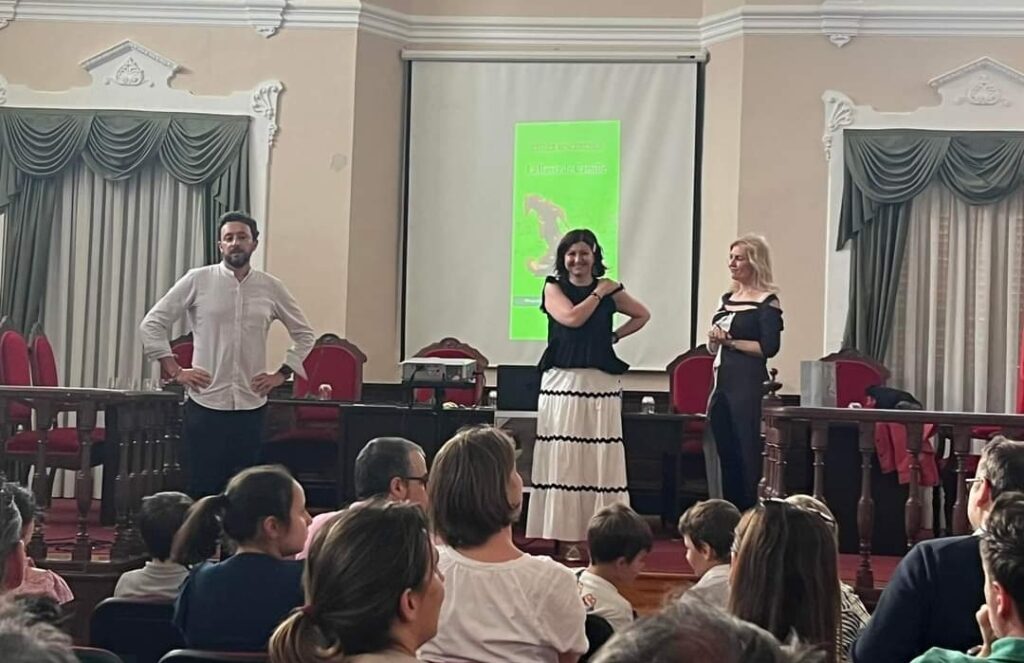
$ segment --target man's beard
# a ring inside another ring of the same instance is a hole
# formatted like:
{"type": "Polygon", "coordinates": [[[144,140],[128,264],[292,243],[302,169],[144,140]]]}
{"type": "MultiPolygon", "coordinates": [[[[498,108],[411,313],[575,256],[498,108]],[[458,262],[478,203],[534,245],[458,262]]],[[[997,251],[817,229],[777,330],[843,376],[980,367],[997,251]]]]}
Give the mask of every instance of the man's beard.
{"type": "Polygon", "coordinates": [[[224,259],[228,264],[230,266],[237,269],[244,267],[249,263],[251,254],[242,250],[237,252],[229,253],[224,255],[224,259]]]}

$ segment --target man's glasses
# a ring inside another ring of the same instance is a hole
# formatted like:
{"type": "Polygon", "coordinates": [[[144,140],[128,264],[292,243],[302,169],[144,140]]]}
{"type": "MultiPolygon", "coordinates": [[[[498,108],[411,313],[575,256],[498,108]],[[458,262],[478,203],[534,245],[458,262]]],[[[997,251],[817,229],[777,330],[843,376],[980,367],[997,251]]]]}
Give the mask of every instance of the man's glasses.
{"type": "Polygon", "coordinates": [[[406,481],[414,481],[419,482],[425,487],[427,486],[429,475],[429,473],[427,473],[418,477],[413,476],[401,477],[406,481]]]}

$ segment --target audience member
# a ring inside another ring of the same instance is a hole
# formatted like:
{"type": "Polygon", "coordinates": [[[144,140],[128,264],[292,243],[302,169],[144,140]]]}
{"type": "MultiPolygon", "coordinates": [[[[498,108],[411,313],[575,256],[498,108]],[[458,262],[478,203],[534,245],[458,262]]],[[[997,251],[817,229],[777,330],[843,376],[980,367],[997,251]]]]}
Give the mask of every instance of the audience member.
{"type": "Polygon", "coordinates": [[[52,625],[37,619],[31,614],[23,610],[19,604],[7,597],[0,600],[0,660],[4,663],[76,663],[78,659],[73,651],[70,637],[52,625]]]}
{"type": "Polygon", "coordinates": [[[653,544],[652,532],[645,520],[628,506],[623,504],[614,504],[603,508],[592,517],[588,526],[587,537],[591,564],[577,574],[580,595],[588,613],[605,618],[615,631],[628,627],[633,622],[635,614],[632,605],[620,592],[625,588],[630,587],[644,567],[645,559],[653,544]]]}
{"type": "Polygon", "coordinates": [[[781,646],[771,634],[753,625],[733,617],[701,599],[684,595],[680,601],[674,602],[655,615],[641,619],[624,631],[618,632],[598,651],[591,663],[818,663],[824,660],[823,654],[813,649],[794,647],[795,651],[789,651],[781,646]]]}
{"type": "Polygon", "coordinates": [[[968,517],[975,534],[928,540],[917,543],[899,563],[883,592],[871,619],[851,650],[854,663],[905,663],[932,647],[964,651],[982,641],[974,613],[984,601],[984,575],[979,550],[979,536],[995,499],[1004,492],[1024,490],[1024,443],[997,437],[986,444],[968,494],[968,517]]]}
{"type": "Polygon", "coordinates": [[[719,608],[727,609],[730,590],[730,567],[732,559],[731,553],[735,531],[741,516],[737,508],[730,502],[720,499],[710,499],[693,504],[679,519],[678,530],[683,539],[687,561],[698,578],[698,582],[686,591],[684,596],[697,597],[719,608]]]}
{"type": "MultiPolygon", "coordinates": [[[[843,661],[849,661],[852,644],[867,625],[870,616],[865,606],[853,587],[840,580],[841,600],[841,617],[840,652],[843,661]]],[[[821,501],[811,496],[802,494],[788,496],[787,502],[806,509],[820,513],[831,527],[838,546],[838,524],[832,511],[821,501]]]]}
{"type": "MultiPolygon", "coordinates": [[[[52,570],[37,568],[31,558],[26,556],[24,576],[21,585],[10,591],[15,595],[43,595],[52,597],[59,604],[63,605],[72,601],[74,596],[66,581],[52,570]]],[[[8,488],[14,498],[14,502],[22,520],[21,539],[27,547],[34,530],[36,521],[40,514],[35,497],[32,491],[25,487],[15,483],[9,483],[8,488]]]]}
{"type": "Polygon", "coordinates": [[[255,466],[233,476],[222,495],[203,497],[192,506],[172,545],[171,561],[187,565],[201,562],[190,573],[182,586],[176,603],[174,620],[189,647],[214,650],[255,651],[265,649],[269,636],[288,613],[303,602],[301,583],[302,563],[289,559],[300,551],[305,541],[309,516],[305,508],[305,493],[284,468],[277,466],[255,466]],[[203,561],[213,556],[222,533],[238,547],[232,557],[218,563],[203,561]]]}
{"type": "Polygon", "coordinates": [[[276,630],[270,641],[270,654],[272,663],[320,663],[343,660],[347,663],[399,663],[416,660],[415,651],[435,635],[445,591],[442,577],[437,569],[437,553],[430,539],[425,514],[417,506],[377,500],[352,506],[328,524],[314,540],[304,574],[305,606],[291,614],[276,630]]]}
{"type": "Polygon", "coordinates": [[[14,496],[9,484],[3,481],[3,475],[0,473],[0,594],[3,594],[21,585],[25,572],[26,562],[25,547],[21,537],[22,525],[22,520],[14,500],[14,496]]]}
{"type": "Polygon", "coordinates": [[[1002,493],[993,503],[983,531],[980,536],[980,550],[984,575],[984,589],[985,603],[975,614],[984,640],[977,657],[935,647],[916,659],[914,663],[965,663],[973,661],[988,661],[998,663],[1024,663],[1024,492],[1002,493]]]}
{"type": "Polygon", "coordinates": [[[422,647],[419,655],[424,661],[452,663],[475,661],[500,661],[507,663],[573,663],[588,649],[584,629],[585,613],[572,571],[549,558],[524,554],[514,545],[510,526],[521,515],[523,482],[516,470],[513,439],[495,427],[481,426],[461,430],[442,447],[434,462],[429,487],[431,522],[440,541],[438,566],[445,579],[446,595],[442,608],[437,636],[422,647]]]}
{"type": "Polygon", "coordinates": [[[170,559],[172,542],[193,502],[192,498],[181,492],[168,491],[154,494],[143,499],[137,518],[138,527],[150,557],[143,568],[125,572],[119,579],[114,591],[114,597],[153,597],[171,600],[176,598],[180,587],[188,574],[188,568],[170,559]]]}
{"type": "MultiPolygon", "coordinates": [[[[411,502],[425,508],[427,501],[427,486],[428,474],[425,455],[422,447],[404,438],[398,437],[380,437],[369,441],[356,457],[354,471],[354,485],[357,499],[385,498],[397,502],[411,502]]],[[[310,524],[305,545],[296,559],[304,559],[315,535],[326,522],[337,515],[341,511],[331,511],[316,515],[310,524]]]]}
{"type": "Polygon", "coordinates": [[[808,510],[777,499],[768,499],[744,514],[737,529],[731,579],[730,610],[736,616],[766,629],[781,642],[786,642],[793,636],[806,643],[824,649],[828,663],[839,661],[840,593],[836,541],[832,530],[821,512],[808,510]]]}

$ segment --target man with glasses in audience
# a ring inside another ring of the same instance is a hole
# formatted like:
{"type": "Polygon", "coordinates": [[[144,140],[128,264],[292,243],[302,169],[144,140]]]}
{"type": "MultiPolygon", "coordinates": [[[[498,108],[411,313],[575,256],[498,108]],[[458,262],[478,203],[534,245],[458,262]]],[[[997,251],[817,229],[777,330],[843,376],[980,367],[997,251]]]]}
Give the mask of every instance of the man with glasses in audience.
{"type": "Polygon", "coordinates": [[[1024,494],[1015,492],[1001,494],[995,501],[985,527],[980,536],[980,546],[984,576],[985,604],[975,613],[984,640],[975,655],[935,648],[916,659],[914,663],[965,663],[984,660],[996,663],[1024,663],[1024,494]]]}
{"type": "Polygon", "coordinates": [[[871,619],[851,650],[853,663],[905,663],[933,647],[961,651],[965,651],[981,642],[981,634],[974,613],[984,601],[984,576],[979,548],[981,534],[997,497],[1010,491],[1024,491],[1024,443],[997,436],[983,450],[975,478],[971,480],[968,501],[968,518],[975,531],[972,535],[941,538],[920,542],[901,560],[883,593],[871,619]]]}
{"type": "MultiPolygon", "coordinates": [[[[356,459],[354,470],[354,484],[357,500],[384,499],[399,502],[411,502],[426,510],[428,499],[426,492],[428,476],[425,453],[419,445],[400,437],[380,437],[372,440],[361,450],[356,459]]],[[[324,524],[340,512],[333,511],[317,515],[309,525],[305,548],[296,558],[304,560],[315,535],[324,524]]]]}

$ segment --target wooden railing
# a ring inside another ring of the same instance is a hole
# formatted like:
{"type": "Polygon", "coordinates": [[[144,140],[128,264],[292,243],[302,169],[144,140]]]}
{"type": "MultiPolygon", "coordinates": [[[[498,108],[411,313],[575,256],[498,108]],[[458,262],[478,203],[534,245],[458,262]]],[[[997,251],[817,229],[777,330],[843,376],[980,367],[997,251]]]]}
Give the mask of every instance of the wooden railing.
{"type": "MultiPolygon", "coordinates": [[[[115,537],[110,551],[111,561],[120,561],[144,553],[134,521],[136,512],[144,496],[160,490],[177,488],[182,484],[178,452],[180,429],[180,394],[160,391],[128,391],[105,389],[0,386],[0,430],[3,434],[0,456],[5,467],[33,468],[32,488],[44,515],[49,499],[48,471],[55,465],[75,472],[75,494],[78,519],[72,562],[90,562],[94,547],[87,525],[93,494],[93,465],[102,464],[104,468],[104,501],[113,499],[116,516],[115,537]],[[31,453],[10,453],[6,447],[11,436],[19,432],[7,419],[10,402],[19,402],[33,409],[35,421],[32,429],[37,435],[35,451],[31,453]],[[77,454],[57,454],[49,448],[49,438],[60,413],[73,413],[79,450],[77,454]],[[93,463],[97,417],[100,412],[105,414],[103,456],[93,463]]],[[[37,517],[28,552],[37,562],[47,558],[49,546],[43,535],[42,519],[37,517]]]]}
{"type": "Polygon", "coordinates": [[[788,492],[785,483],[787,465],[795,446],[794,430],[810,428],[809,446],[812,459],[812,495],[824,501],[826,476],[825,454],[829,444],[829,427],[835,423],[857,427],[858,451],[860,458],[860,494],[857,506],[857,524],[860,561],[856,579],[856,589],[866,591],[874,590],[874,576],[871,557],[875,507],[871,471],[876,455],[876,425],[882,423],[896,424],[906,428],[909,480],[908,496],[904,505],[904,522],[908,548],[917,541],[922,524],[921,481],[921,453],[925,426],[937,426],[936,435],[952,441],[952,457],[955,462],[956,494],[953,511],[953,534],[967,534],[970,530],[967,515],[967,479],[966,462],[971,450],[972,429],[979,427],[995,427],[1005,430],[1009,436],[1018,436],[1024,429],[1024,415],[848,408],[790,407],[780,406],[766,398],[762,413],[765,425],[765,439],[763,477],[760,489],[762,497],[785,497],[788,492]]]}

